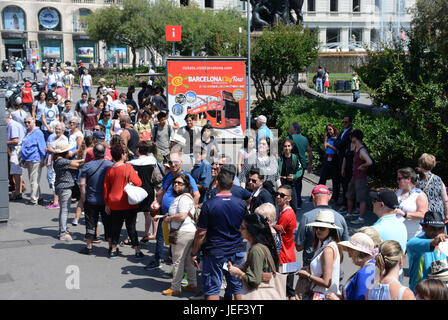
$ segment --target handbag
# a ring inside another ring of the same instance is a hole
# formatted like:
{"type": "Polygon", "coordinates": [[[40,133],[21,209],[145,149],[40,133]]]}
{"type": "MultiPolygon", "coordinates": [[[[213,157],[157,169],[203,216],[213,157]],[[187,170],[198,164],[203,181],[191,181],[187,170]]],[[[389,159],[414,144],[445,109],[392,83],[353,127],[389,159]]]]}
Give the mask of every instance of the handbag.
{"type": "Polygon", "coordinates": [[[297,300],[308,300],[313,292],[312,291],[312,282],[305,278],[299,277],[297,281],[295,291],[295,295],[297,300]]]}
{"type": "Polygon", "coordinates": [[[242,300],[287,300],[286,295],[286,285],[287,275],[275,272],[275,267],[272,265],[265,248],[262,245],[261,247],[265,255],[267,260],[272,271],[272,276],[268,277],[267,278],[265,274],[263,278],[262,276],[262,281],[258,287],[254,289],[249,289],[244,281],[243,282],[242,300]]]}
{"type": "Polygon", "coordinates": [[[148,195],[148,194],[145,189],[142,188],[134,185],[133,186],[132,182],[129,182],[129,176],[126,175],[127,166],[125,163],[125,174],[127,182],[126,186],[124,187],[124,191],[128,196],[128,203],[131,205],[136,205],[143,201],[148,195]]]}
{"type": "MultiPolygon", "coordinates": [[[[170,228],[168,238],[168,240],[169,244],[174,245],[176,245],[177,244],[178,234],[179,229],[181,228],[185,220],[183,220],[179,227],[175,229],[172,229],[170,225],[170,228]]],[[[191,213],[191,211],[194,207],[194,203],[193,201],[193,206],[188,213],[188,214],[193,221],[194,219],[194,218],[191,213]]],[[[190,198],[192,199],[191,195],[190,198]]]]}

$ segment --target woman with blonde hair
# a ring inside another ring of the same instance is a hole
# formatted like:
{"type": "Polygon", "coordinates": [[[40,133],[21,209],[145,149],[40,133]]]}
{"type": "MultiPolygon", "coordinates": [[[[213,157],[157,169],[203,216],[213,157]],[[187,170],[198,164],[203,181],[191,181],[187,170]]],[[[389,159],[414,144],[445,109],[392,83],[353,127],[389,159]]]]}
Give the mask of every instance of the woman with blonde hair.
{"type": "Polygon", "coordinates": [[[254,213],[259,214],[265,218],[267,219],[276,247],[278,256],[280,255],[280,253],[282,246],[282,240],[281,233],[275,229],[276,219],[276,209],[274,205],[270,203],[264,203],[255,209],[254,213]]]}
{"type": "Polygon", "coordinates": [[[367,235],[373,240],[375,249],[376,248],[378,248],[383,241],[376,230],[375,229],[371,227],[366,226],[357,230],[358,233],[363,233],[367,235]]]}
{"type": "Polygon", "coordinates": [[[397,241],[392,240],[388,240],[379,245],[379,252],[375,258],[375,263],[376,267],[375,274],[375,282],[371,285],[366,294],[366,300],[415,300],[415,297],[412,291],[408,288],[402,285],[399,280],[399,270],[403,267],[404,255],[400,245],[397,241]]]}
{"type": "Polygon", "coordinates": [[[424,152],[418,160],[418,166],[415,170],[418,175],[417,184],[416,184],[426,195],[428,199],[429,205],[429,211],[436,212],[444,213],[444,217],[448,217],[448,197],[445,185],[440,177],[436,175],[431,172],[436,165],[436,158],[432,155],[424,152]]]}

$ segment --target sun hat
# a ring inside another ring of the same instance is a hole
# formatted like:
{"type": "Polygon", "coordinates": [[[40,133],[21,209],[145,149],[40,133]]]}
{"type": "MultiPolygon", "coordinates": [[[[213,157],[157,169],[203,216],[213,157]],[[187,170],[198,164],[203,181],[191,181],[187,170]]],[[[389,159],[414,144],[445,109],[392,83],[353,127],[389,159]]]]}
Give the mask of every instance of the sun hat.
{"type": "Polygon", "coordinates": [[[25,88],[26,87],[28,88],[32,86],[30,82],[27,81],[25,84],[25,88]]]}
{"type": "Polygon", "coordinates": [[[394,191],[388,189],[384,190],[378,191],[373,191],[369,192],[370,199],[377,200],[384,203],[384,205],[391,209],[394,209],[398,207],[398,199],[394,191]]]}
{"type": "Polygon", "coordinates": [[[106,82],[105,78],[101,78],[100,77],[99,82],[106,82]]]}
{"type": "Polygon", "coordinates": [[[174,142],[181,145],[185,146],[186,144],[186,139],[178,134],[173,134],[172,136],[171,134],[170,141],[173,142],[174,142]]]}
{"type": "Polygon", "coordinates": [[[427,211],[425,214],[424,219],[420,220],[420,225],[425,226],[429,226],[433,227],[440,228],[445,226],[444,219],[444,218],[441,213],[437,212],[427,211]]]}
{"type": "Polygon", "coordinates": [[[60,140],[56,142],[55,150],[54,153],[59,154],[59,153],[63,153],[72,149],[74,147],[68,143],[68,142],[64,140],[60,140]]]}
{"type": "Polygon", "coordinates": [[[354,234],[350,237],[348,241],[343,241],[338,243],[338,245],[345,247],[350,248],[354,250],[368,254],[373,256],[374,254],[374,248],[375,246],[373,241],[368,235],[359,232],[354,234]]]}
{"type": "Polygon", "coordinates": [[[442,260],[438,260],[431,263],[431,272],[428,276],[428,278],[434,279],[438,279],[442,281],[446,284],[447,284],[448,280],[448,263],[446,259],[442,260]]]}
{"type": "Polygon", "coordinates": [[[330,191],[327,186],[320,184],[314,187],[312,191],[312,194],[330,194],[330,191]]]}
{"type": "Polygon", "coordinates": [[[306,225],[306,226],[313,227],[321,227],[333,229],[343,229],[335,225],[334,218],[334,214],[331,210],[325,209],[318,212],[317,216],[315,221],[306,225]]]}
{"type": "Polygon", "coordinates": [[[255,120],[265,124],[267,122],[267,118],[263,115],[261,115],[257,117],[256,116],[255,120]]]}

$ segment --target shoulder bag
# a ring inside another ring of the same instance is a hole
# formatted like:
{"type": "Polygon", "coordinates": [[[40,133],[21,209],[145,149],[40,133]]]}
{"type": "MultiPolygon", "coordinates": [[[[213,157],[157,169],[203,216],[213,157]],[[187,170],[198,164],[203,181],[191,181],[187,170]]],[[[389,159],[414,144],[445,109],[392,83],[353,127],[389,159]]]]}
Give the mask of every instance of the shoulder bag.
{"type": "Polygon", "coordinates": [[[136,205],[143,201],[148,195],[148,193],[143,188],[133,185],[132,182],[129,182],[130,173],[128,177],[126,174],[127,168],[127,164],[123,164],[126,166],[125,169],[125,174],[127,183],[125,187],[124,186],[124,191],[128,196],[128,203],[131,205],[136,205]]]}
{"type": "Polygon", "coordinates": [[[246,283],[243,280],[242,300],[287,300],[286,295],[286,285],[287,275],[281,274],[275,271],[275,268],[272,264],[269,258],[265,248],[263,246],[259,246],[263,251],[267,260],[272,271],[272,276],[266,277],[264,272],[262,277],[262,281],[258,287],[254,289],[249,289],[246,283]]]}

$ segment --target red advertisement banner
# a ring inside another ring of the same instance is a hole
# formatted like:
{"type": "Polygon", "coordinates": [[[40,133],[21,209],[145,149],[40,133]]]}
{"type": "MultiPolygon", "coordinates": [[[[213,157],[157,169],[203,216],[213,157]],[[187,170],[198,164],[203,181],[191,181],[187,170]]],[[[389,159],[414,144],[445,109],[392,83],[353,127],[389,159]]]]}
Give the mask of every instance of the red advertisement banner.
{"type": "Polygon", "coordinates": [[[185,125],[184,117],[188,114],[195,115],[194,125],[201,127],[209,122],[219,138],[243,138],[245,129],[245,60],[209,60],[207,58],[194,60],[168,60],[167,64],[168,82],[168,105],[170,113],[181,126],[185,125]]]}

